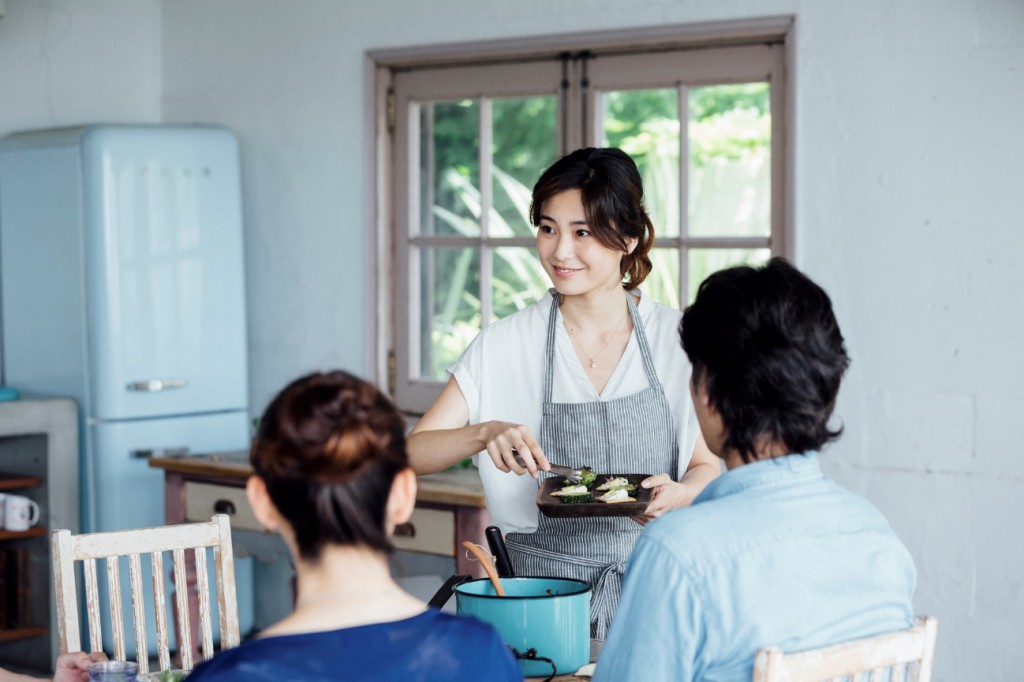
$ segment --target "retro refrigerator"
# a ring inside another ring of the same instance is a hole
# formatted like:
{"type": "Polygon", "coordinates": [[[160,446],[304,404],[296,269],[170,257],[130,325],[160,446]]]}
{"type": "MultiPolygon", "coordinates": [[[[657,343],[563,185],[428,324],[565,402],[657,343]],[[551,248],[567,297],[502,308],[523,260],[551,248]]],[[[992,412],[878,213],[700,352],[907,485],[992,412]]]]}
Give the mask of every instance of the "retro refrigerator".
{"type": "MultiPolygon", "coordinates": [[[[164,524],[163,471],[147,466],[149,456],[246,449],[249,437],[246,324],[238,141],[227,129],[211,126],[98,125],[13,134],[0,141],[0,272],[4,383],[27,393],[75,397],[81,408],[81,532],[136,528],[164,524]]],[[[242,632],[252,626],[251,567],[242,560],[237,567],[242,632]]],[[[156,642],[151,622],[149,642],[156,642]]]]}

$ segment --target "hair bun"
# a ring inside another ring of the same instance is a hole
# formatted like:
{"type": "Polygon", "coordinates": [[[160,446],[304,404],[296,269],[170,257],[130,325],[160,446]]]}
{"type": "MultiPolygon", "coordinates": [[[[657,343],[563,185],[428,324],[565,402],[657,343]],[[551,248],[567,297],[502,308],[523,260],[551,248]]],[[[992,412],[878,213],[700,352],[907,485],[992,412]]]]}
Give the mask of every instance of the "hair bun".
{"type": "Polygon", "coordinates": [[[389,440],[376,430],[364,415],[350,415],[350,419],[337,430],[330,434],[321,449],[323,461],[312,463],[312,477],[323,483],[340,482],[363,467],[362,466],[387,450],[389,440]]]}
{"type": "Polygon", "coordinates": [[[301,557],[316,560],[326,544],[359,545],[386,552],[391,549],[385,524],[387,503],[394,477],[409,464],[405,447],[405,421],[389,398],[372,385],[344,371],[310,374],[288,384],[271,402],[260,420],[250,457],[254,472],[265,482],[272,502],[291,528],[301,557]]]}

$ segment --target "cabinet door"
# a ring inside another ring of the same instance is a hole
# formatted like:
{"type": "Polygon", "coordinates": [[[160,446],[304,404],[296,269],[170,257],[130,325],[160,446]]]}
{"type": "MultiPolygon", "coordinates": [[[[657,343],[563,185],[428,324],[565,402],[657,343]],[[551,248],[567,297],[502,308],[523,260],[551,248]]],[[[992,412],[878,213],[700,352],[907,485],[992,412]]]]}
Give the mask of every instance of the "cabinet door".
{"type": "Polygon", "coordinates": [[[105,419],[202,412],[244,407],[247,401],[244,277],[238,147],[232,134],[219,128],[103,126],[89,129],[82,138],[87,280],[94,417],[105,419]]]}

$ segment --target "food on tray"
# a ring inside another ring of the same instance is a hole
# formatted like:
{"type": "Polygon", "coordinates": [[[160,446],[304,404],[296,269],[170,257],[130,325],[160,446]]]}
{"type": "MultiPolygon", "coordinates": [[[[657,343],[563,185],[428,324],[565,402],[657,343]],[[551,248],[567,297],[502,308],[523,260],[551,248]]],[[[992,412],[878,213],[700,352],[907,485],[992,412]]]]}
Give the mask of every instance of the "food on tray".
{"type": "Polygon", "coordinates": [[[587,487],[588,488],[592,487],[597,477],[597,474],[589,469],[582,470],[579,476],[579,483],[587,487]]]}
{"type": "Polygon", "coordinates": [[[600,490],[612,490],[618,487],[625,486],[629,484],[628,480],[624,477],[613,477],[605,481],[595,489],[600,490]]]}
{"type": "Polygon", "coordinates": [[[612,473],[616,469],[605,469],[605,473],[599,473],[591,487],[580,484],[571,474],[546,476],[541,478],[535,499],[539,511],[548,517],[559,518],[612,517],[636,516],[643,513],[652,498],[652,490],[641,488],[640,483],[649,474],[631,473],[612,473]],[[599,485],[610,489],[598,490],[599,485]]]}
{"type": "Polygon", "coordinates": [[[550,493],[551,496],[557,497],[563,502],[570,503],[593,502],[594,496],[588,488],[584,485],[576,485],[566,481],[566,485],[561,489],[550,493]]]}
{"type": "Polygon", "coordinates": [[[580,494],[589,493],[588,487],[581,485],[575,485],[568,482],[564,487],[559,490],[549,493],[553,496],[575,495],[580,494]]]}
{"type": "MultiPolygon", "coordinates": [[[[637,491],[637,486],[632,484],[624,477],[610,477],[592,492],[587,484],[579,484],[566,479],[561,489],[551,492],[550,495],[559,498],[560,502],[571,503],[577,503],[598,501],[608,503],[635,502],[636,498],[630,496],[637,491]],[[595,495],[595,491],[603,491],[599,497],[595,495]]],[[[596,474],[589,484],[595,483],[596,474]]]]}
{"type": "Polygon", "coordinates": [[[560,501],[564,503],[584,503],[593,502],[595,498],[592,492],[586,492],[560,496],[560,501]]]}
{"type": "Polygon", "coordinates": [[[607,492],[596,499],[602,502],[609,503],[636,502],[635,498],[629,496],[629,492],[626,490],[627,486],[619,486],[607,492]]]}

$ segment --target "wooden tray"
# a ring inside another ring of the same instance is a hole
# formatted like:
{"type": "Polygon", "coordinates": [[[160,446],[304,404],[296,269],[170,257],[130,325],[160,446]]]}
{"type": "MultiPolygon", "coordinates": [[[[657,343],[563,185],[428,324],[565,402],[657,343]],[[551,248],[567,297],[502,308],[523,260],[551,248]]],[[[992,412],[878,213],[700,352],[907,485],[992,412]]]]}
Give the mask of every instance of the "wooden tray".
{"type": "MultiPolygon", "coordinates": [[[[553,497],[549,494],[560,489],[566,484],[563,476],[551,476],[543,480],[537,494],[536,503],[541,512],[550,517],[569,517],[573,518],[588,517],[636,516],[643,513],[651,501],[652,490],[639,487],[632,496],[636,498],[636,502],[609,503],[596,501],[585,503],[574,503],[562,502],[557,497],[553,497]]],[[[631,484],[639,486],[640,482],[651,474],[599,474],[595,483],[595,488],[611,477],[625,477],[631,484]]],[[[604,493],[595,491],[595,497],[604,493]]]]}

